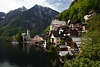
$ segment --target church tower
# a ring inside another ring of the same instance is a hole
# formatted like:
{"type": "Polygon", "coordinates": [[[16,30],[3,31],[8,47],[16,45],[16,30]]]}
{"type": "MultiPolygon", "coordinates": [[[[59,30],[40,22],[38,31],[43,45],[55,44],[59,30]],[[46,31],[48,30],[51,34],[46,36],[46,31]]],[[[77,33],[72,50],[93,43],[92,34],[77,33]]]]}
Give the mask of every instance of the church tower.
{"type": "Polygon", "coordinates": [[[29,40],[31,39],[30,35],[30,32],[27,28],[27,32],[26,35],[27,33],[26,39],[29,40]]]}

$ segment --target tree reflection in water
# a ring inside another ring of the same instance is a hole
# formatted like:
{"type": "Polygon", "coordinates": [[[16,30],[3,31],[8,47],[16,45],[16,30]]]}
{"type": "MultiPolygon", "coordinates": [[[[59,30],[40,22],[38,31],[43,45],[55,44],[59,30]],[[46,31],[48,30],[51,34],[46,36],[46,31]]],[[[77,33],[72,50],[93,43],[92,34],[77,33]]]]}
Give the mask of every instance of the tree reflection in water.
{"type": "Polygon", "coordinates": [[[41,48],[35,47],[31,47],[30,49],[30,53],[27,54],[27,52],[22,50],[23,49],[19,46],[13,46],[2,39],[0,39],[0,61],[6,63],[1,63],[0,65],[2,65],[0,67],[4,65],[3,64],[9,65],[6,67],[10,67],[8,66],[13,67],[17,67],[15,66],[22,67],[52,67],[52,63],[51,65],[50,61],[46,55],[46,52],[41,48]],[[8,61],[6,62],[5,61],[8,61]]]}

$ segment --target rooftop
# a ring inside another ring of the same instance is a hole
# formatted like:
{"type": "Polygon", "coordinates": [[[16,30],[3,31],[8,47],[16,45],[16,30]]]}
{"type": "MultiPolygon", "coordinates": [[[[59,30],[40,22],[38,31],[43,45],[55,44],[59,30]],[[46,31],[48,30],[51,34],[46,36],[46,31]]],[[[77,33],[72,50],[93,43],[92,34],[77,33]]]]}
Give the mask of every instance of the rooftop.
{"type": "Polygon", "coordinates": [[[56,19],[52,21],[51,25],[66,25],[66,22],[64,21],[60,21],[56,19]]]}

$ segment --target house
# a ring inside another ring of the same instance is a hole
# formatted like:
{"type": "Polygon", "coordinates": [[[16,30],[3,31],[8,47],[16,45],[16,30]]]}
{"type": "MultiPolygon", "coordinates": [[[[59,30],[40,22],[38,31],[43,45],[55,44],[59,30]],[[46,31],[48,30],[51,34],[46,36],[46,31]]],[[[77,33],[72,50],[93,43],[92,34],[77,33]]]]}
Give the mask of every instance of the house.
{"type": "Polygon", "coordinates": [[[14,41],[16,41],[16,39],[17,35],[14,35],[13,38],[14,41]]]}
{"type": "Polygon", "coordinates": [[[50,31],[55,30],[57,30],[59,27],[66,26],[66,22],[64,21],[60,21],[56,19],[54,20],[53,20],[50,26],[50,31]]]}
{"type": "Polygon", "coordinates": [[[60,27],[59,30],[59,35],[62,35],[63,37],[70,36],[70,31],[69,27],[65,26],[64,27],[60,27]]]}
{"type": "Polygon", "coordinates": [[[59,58],[62,63],[64,63],[64,55],[65,57],[68,53],[70,56],[73,56],[74,52],[73,53],[74,49],[73,49],[69,46],[63,45],[59,45],[59,49],[57,50],[58,52],[59,58]]]}
{"type": "Polygon", "coordinates": [[[46,34],[42,34],[38,35],[43,38],[41,39],[48,40],[49,34],[49,32],[44,33],[46,34]]]}
{"type": "Polygon", "coordinates": [[[92,17],[92,15],[88,15],[88,14],[84,16],[84,20],[87,21],[91,19],[92,17]]]}
{"type": "Polygon", "coordinates": [[[82,32],[87,32],[88,28],[86,23],[82,23],[82,32]]]}
{"type": "Polygon", "coordinates": [[[68,37],[63,39],[65,42],[66,47],[67,45],[68,50],[69,50],[73,51],[78,49],[78,47],[75,40],[72,39],[74,38],[68,37]],[[70,48],[69,49],[69,47],[70,47],[70,48]]]}
{"type": "Polygon", "coordinates": [[[74,54],[74,52],[78,52],[79,51],[77,46],[74,42],[72,45],[59,45],[60,50],[59,48],[58,50],[59,56],[62,57],[63,57],[67,54],[71,55],[72,57],[74,54]]]}
{"type": "Polygon", "coordinates": [[[58,50],[59,56],[63,57],[64,56],[67,54],[68,54],[68,50],[67,46],[63,45],[60,45],[59,48],[61,49],[58,50]]]}
{"type": "Polygon", "coordinates": [[[59,39],[63,36],[64,28],[65,26],[66,28],[66,22],[64,21],[60,21],[56,19],[54,20],[53,20],[50,26],[49,34],[50,40],[50,42],[55,44],[59,44],[61,40],[59,39]]]}
{"type": "Polygon", "coordinates": [[[38,41],[43,41],[44,39],[38,35],[36,35],[33,39],[33,40],[38,41]]]}
{"type": "Polygon", "coordinates": [[[50,38],[50,42],[53,44],[60,44],[60,40],[61,41],[59,33],[56,31],[52,31],[50,38]]]}
{"type": "Polygon", "coordinates": [[[70,30],[71,28],[70,32],[70,36],[73,37],[80,37],[81,36],[81,32],[87,32],[87,25],[84,20],[82,23],[80,20],[75,19],[73,20],[68,20],[68,23],[70,30]]]}
{"type": "Polygon", "coordinates": [[[28,29],[26,33],[22,33],[21,35],[23,39],[23,43],[26,44],[30,44],[28,45],[35,46],[42,47],[46,48],[46,40],[47,36],[45,35],[46,36],[42,35],[42,36],[37,35],[33,37],[35,38],[31,38],[30,35],[30,31],[28,29]]]}
{"type": "Polygon", "coordinates": [[[72,0],[72,2],[74,1],[78,1],[76,0],[72,0]]]}
{"type": "Polygon", "coordinates": [[[64,63],[64,57],[67,53],[68,55],[68,48],[64,45],[60,45],[58,51],[57,49],[58,53],[60,62],[64,63]]]}
{"type": "Polygon", "coordinates": [[[88,12],[89,13],[84,16],[84,20],[87,21],[91,19],[92,19],[93,15],[95,15],[97,13],[93,10],[92,10],[88,12]]]}
{"type": "Polygon", "coordinates": [[[50,38],[50,42],[54,44],[60,44],[62,38],[66,38],[66,37],[70,36],[69,29],[68,31],[67,27],[63,26],[64,27],[60,27],[55,31],[51,31],[50,38]]]}
{"type": "Polygon", "coordinates": [[[41,37],[38,35],[34,36],[34,37],[31,41],[33,45],[40,47],[40,46],[46,48],[46,40],[45,40],[41,37]]]}
{"type": "Polygon", "coordinates": [[[78,30],[74,29],[75,30],[70,30],[70,36],[73,37],[79,37],[79,33],[78,30]]]}
{"type": "Polygon", "coordinates": [[[71,19],[73,20],[68,20],[69,29],[70,27],[72,30],[76,29],[74,30],[79,30],[81,27],[81,21],[80,21],[76,19],[71,19]]]}

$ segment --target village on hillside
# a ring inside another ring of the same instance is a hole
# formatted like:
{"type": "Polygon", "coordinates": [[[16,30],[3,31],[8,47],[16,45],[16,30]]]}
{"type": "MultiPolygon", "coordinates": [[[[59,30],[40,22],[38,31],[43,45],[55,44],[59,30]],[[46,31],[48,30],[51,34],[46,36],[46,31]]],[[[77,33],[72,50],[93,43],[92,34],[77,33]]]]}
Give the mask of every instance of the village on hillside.
{"type": "MultiPolygon", "coordinates": [[[[86,15],[84,17],[84,21],[82,21],[82,22],[76,19],[72,20],[68,20],[67,25],[65,21],[60,21],[57,19],[52,20],[51,25],[50,23],[50,27],[48,31],[49,32],[44,33],[46,34],[37,35],[32,38],[30,35],[30,30],[27,30],[27,32],[21,33],[22,39],[23,49],[26,47],[27,52],[29,52],[30,47],[34,46],[38,47],[42,47],[46,50],[48,50],[48,49],[51,45],[54,46],[58,53],[60,61],[63,63],[64,63],[63,61],[63,57],[67,54],[71,55],[72,57],[75,53],[80,52],[82,52],[81,47],[82,41],[81,43],[81,38],[82,34],[86,33],[88,31],[87,22],[87,21],[91,19],[94,14],[95,16],[95,12],[91,11],[86,15]]],[[[14,40],[12,43],[13,44],[18,44],[20,43],[16,41],[16,37],[15,35],[14,40]]]]}

